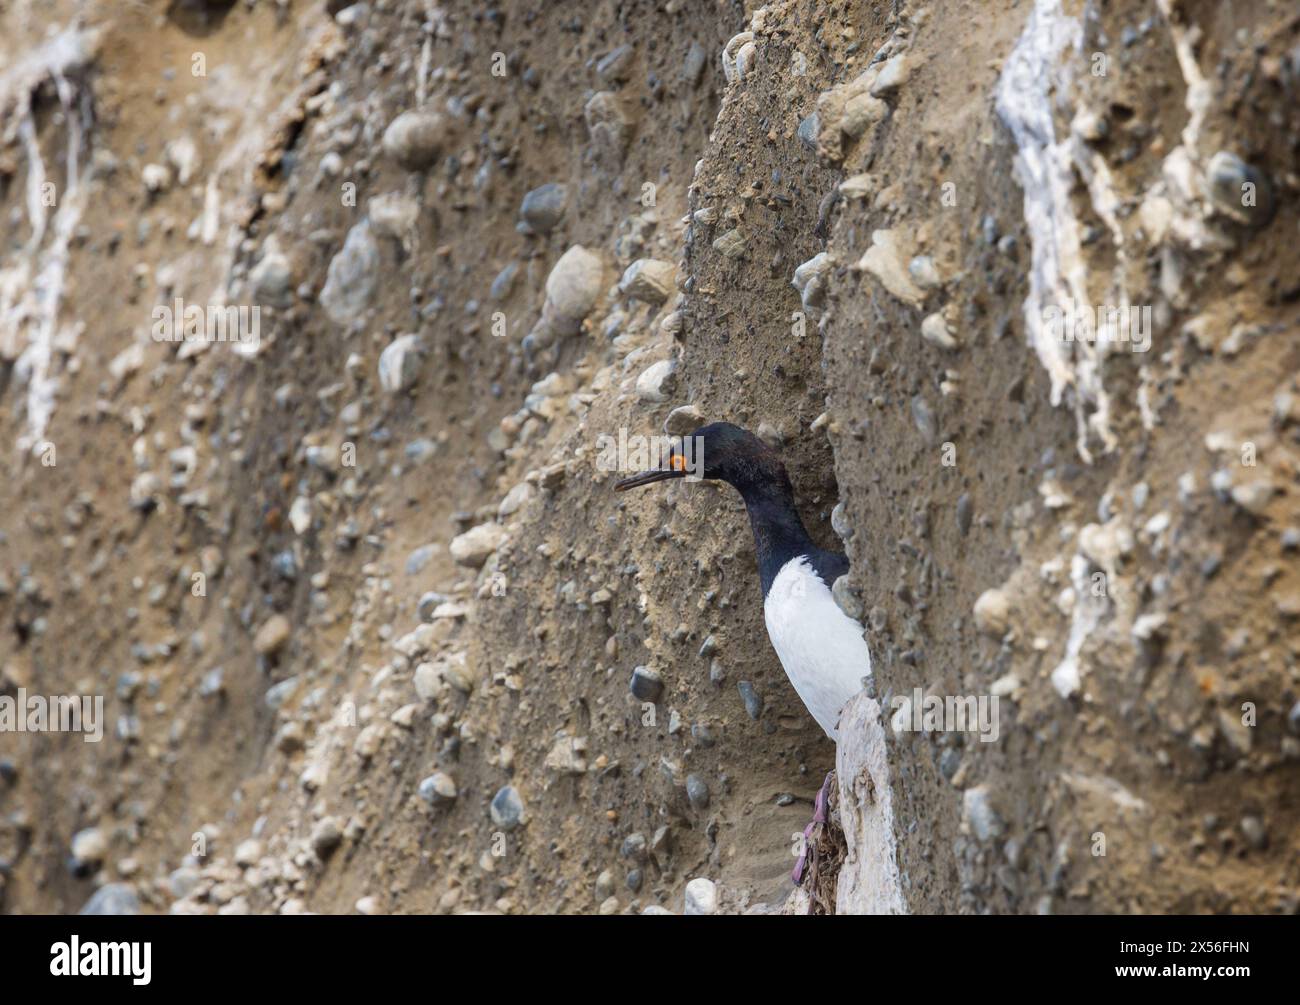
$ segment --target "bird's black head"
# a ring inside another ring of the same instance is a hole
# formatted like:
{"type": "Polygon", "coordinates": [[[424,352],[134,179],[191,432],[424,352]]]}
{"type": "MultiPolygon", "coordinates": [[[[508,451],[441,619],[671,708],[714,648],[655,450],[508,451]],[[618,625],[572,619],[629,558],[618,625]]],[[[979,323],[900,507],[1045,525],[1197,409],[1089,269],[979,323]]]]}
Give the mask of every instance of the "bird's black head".
{"type": "Polygon", "coordinates": [[[681,478],[708,479],[725,481],[745,494],[752,489],[768,485],[779,487],[788,486],[788,477],[776,452],[751,432],[729,423],[717,422],[699,428],[673,445],[662,466],[620,481],[613,486],[616,491],[624,491],[663,480],[681,478]]]}

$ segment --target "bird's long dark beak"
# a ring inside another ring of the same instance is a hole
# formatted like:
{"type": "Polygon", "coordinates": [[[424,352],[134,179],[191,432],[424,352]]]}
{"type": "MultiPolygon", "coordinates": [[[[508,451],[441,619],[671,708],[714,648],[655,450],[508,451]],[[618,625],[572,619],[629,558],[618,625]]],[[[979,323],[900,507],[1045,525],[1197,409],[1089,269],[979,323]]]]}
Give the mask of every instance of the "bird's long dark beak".
{"type": "Polygon", "coordinates": [[[625,491],[663,480],[684,477],[685,472],[681,470],[663,469],[657,469],[644,472],[619,481],[613,487],[615,491],[625,491]]]}

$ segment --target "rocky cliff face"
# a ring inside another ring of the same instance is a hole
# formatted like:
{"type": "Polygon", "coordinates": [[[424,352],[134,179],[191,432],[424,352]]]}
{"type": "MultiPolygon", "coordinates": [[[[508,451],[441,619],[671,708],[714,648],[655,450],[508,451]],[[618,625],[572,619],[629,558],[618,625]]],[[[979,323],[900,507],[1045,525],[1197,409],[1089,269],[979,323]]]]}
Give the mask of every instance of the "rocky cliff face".
{"type": "Polygon", "coordinates": [[[1294,910],[1300,575],[1297,571],[1297,169],[1300,18],[1280,4],[1144,3],[597,3],[593,4],[61,2],[0,11],[0,439],[9,444],[0,498],[0,695],[102,695],[104,735],[0,732],[0,902],[9,911],[297,912],[1044,911],[1294,910]],[[803,709],[767,642],[744,506],[726,486],[690,482],[630,497],[609,490],[650,440],[718,418],[746,426],[783,450],[812,535],[853,560],[836,597],[865,624],[876,672],[839,754],[838,799],[814,886],[792,892],[788,869],[835,749],[803,709]]]}

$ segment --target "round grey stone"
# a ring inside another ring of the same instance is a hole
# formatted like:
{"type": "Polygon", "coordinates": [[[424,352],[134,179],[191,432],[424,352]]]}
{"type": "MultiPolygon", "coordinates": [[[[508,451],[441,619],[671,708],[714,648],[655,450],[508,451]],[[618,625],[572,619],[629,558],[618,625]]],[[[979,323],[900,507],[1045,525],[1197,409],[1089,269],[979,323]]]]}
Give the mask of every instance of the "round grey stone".
{"type": "Polygon", "coordinates": [[[548,183],[530,191],[525,196],[521,205],[520,216],[532,231],[542,235],[549,234],[563,219],[567,203],[567,187],[559,183],[548,183]]]}
{"type": "Polygon", "coordinates": [[[692,774],[687,777],[686,788],[688,799],[692,807],[697,810],[704,810],[710,805],[710,791],[704,780],[697,774],[692,774]]]}
{"type": "Polygon", "coordinates": [[[661,676],[656,672],[645,666],[638,666],[634,670],[631,680],[630,687],[631,693],[641,701],[657,702],[662,695],[664,686],[661,676]]]}
{"type": "Polygon", "coordinates": [[[513,786],[504,786],[495,795],[490,805],[490,815],[494,824],[506,830],[512,830],[522,822],[524,808],[521,796],[513,786]]]}
{"type": "Polygon", "coordinates": [[[414,171],[422,170],[430,166],[437,157],[446,139],[447,127],[445,120],[439,115],[418,111],[406,111],[397,116],[389,125],[383,136],[383,150],[404,168],[414,171]]]}

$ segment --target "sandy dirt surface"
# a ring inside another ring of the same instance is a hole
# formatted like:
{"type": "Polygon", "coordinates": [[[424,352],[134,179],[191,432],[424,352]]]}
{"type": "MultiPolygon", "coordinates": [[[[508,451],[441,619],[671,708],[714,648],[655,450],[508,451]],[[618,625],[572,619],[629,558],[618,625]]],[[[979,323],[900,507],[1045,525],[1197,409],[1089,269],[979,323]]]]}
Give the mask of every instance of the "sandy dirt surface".
{"type": "MultiPolygon", "coordinates": [[[[0,695],[102,695],[104,735],[0,732],[0,909],[13,913],[125,910],[153,913],[805,912],[789,868],[836,748],[802,707],[767,640],[752,540],[741,499],[723,484],[687,482],[616,496],[603,445],[727,419],[782,450],[812,536],[853,561],[836,595],[865,626],[888,746],[895,861],[905,910],[918,913],[1293,912],[1300,907],[1300,602],[1298,476],[1300,17],[1284,3],[820,2],[516,3],[16,0],[0,8],[0,695]],[[1066,298],[1150,310],[1146,345],[1064,342],[1042,322],[1066,298]],[[258,307],[257,344],[159,341],[158,310],[258,307]],[[998,698],[997,736],[907,726],[915,696],[998,698]],[[662,685],[650,702],[629,691],[638,667],[662,685]]],[[[830,834],[827,863],[866,868],[830,834]]],[[[830,904],[834,875],[818,873],[817,904],[830,904]]]]}

